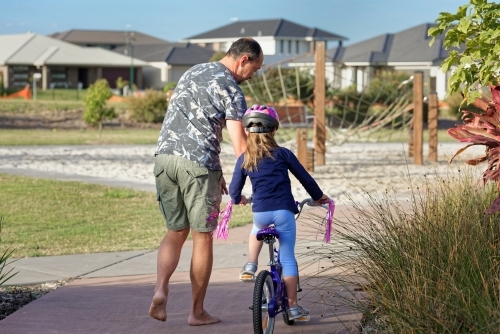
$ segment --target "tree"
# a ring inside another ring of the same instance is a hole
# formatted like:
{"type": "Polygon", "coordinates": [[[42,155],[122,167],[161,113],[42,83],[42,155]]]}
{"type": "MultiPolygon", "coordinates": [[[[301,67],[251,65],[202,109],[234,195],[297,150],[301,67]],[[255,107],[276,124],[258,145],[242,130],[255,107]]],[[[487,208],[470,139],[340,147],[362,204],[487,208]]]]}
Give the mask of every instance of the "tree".
{"type": "MultiPolygon", "coordinates": [[[[481,112],[471,112],[463,109],[464,124],[447,130],[448,134],[459,141],[470,144],[459,150],[450,161],[469,147],[476,145],[486,146],[485,155],[465,162],[470,165],[476,165],[483,162],[488,162],[487,170],[483,173],[483,182],[495,181],[500,192],[500,88],[498,78],[500,74],[500,31],[497,24],[500,19],[500,4],[487,2],[487,0],[471,0],[469,5],[460,6],[456,14],[442,12],[436,21],[437,27],[429,29],[428,34],[433,37],[431,45],[436,37],[444,33],[443,41],[445,48],[452,49],[442,64],[443,71],[455,70],[449,81],[449,93],[462,92],[464,98],[462,102],[472,103],[481,112]],[[490,96],[482,95],[482,87],[490,87],[490,96]]],[[[500,211],[500,195],[491,204],[485,213],[492,214],[500,211]]]]}
{"type": "Polygon", "coordinates": [[[86,108],[83,117],[85,122],[90,125],[95,126],[97,125],[99,130],[99,139],[101,136],[102,124],[105,119],[115,119],[117,116],[113,108],[106,107],[106,102],[112,95],[111,89],[106,79],[99,79],[87,89],[87,93],[84,99],[84,103],[86,108]]]}
{"type": "Polygon", "coordinates": [[[215,53],[214,53],[209,60],[209,62],[213,62],[221,60],[226,54],[227,53],[223,51],[219,51],[215,53]]]}
{"type": "Polygon", "coordinates": [[[471,0],[469,4],[460,6],[456,14],[441,12],[436,20],[437,26],[429,29],[428,34],[433,37],[430,43],[432,45],[437,37],[444,34],[443,44],[446,49],[450,49],[448,56],[441,65],[443,72],[454,71],[449,81],[449,94],[462,91],[465,100],[469,103],[481,96],[478,86],[498,85],[498,77],[500,73],[500,29],[498,29],[498,23],[500,19],[500,3],[490,3],[486,0],[471,0]]]}

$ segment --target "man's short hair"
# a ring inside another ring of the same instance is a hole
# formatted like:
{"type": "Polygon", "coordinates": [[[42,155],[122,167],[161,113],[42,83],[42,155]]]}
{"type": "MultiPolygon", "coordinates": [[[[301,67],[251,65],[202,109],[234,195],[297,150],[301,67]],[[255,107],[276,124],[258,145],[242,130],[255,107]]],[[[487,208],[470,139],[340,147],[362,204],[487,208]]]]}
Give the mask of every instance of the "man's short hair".
{"type": "Polygon", "coordinates": [[[226,56],[231,56],[234,60],[242,56],[247,55],[250,61],[257,60],[260,56],[262,52],[261,46],[258,42],[251,38],[241,38],[233,43],[226,54],[226,56]]]}

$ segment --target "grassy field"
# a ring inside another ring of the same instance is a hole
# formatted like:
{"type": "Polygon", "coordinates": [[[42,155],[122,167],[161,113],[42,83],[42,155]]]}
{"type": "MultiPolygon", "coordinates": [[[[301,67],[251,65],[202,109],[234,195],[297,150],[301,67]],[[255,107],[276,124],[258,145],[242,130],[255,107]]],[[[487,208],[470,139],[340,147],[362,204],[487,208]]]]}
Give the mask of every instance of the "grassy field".
{"type": "MultiPolygon", "coordinates": [[[[70,110],[78,110],[83,112],[85,106],[82,99],[78,100],[70,99],[59,99],[55,100],[47,99],[28,100],[20,99],[2,99],[0,102],[0,113],[17,113],[40,114],[64,112],[70,110]]],[[[108,102],[109,106],[113,107],[118,111],[126,109],[126,104],[122,102],[108,102]]]]}
{"type": "MultiPolygon", "coordinates": [[[[158,208],[154,193],[75,182],[58,181],[6,175],[0,173],[0,214],[3,218],[0,234],[0,251],[14,247],[13,257],[27,257],[55,255],[150,249],[157,248],[166,231],[164,222],[158,208]]],[[[234,206],[230,227],[245,225],[251,222],[251,207],[234,206]]],[[[226,206],[224,202],[221,209],[226,206]]]]}
{"type": "MultiPolygon", "coordinates": [[[[158,137],[159,129],[114,129],[104,128],[100,140],[97,129],[75,130],[61,130],[57,129],[47,130],[39,129],[35,130],[29,129],[0,129],[0,146],[37,145],[76,145],[99,144],[156,144],[158,137]]],[[[408,133],[399,132],[395,134],[386,134],[376,140],[380,142],[408,142],[408,133]]],[[[286,142],[295,140],[296,136],[295,129],[280,129],[279,135],[277,136],[278,142],[286,142]]],[[[438,142],[456,142],[453,138],[446,134],[446,130],[438,130],[438,142]]],[[[229,136],[226,130],[223,132],[224,142],[229,143],[229,136]]],[[[424,130],[424,142],[428,141],[428,132],[424,130]]]]}
{"type": "Polygon", "coordinates": [[[79,130],[46,130],[38,129],[34,130],[14,129],[0,129],[0,146],[38,145],[76,145],[99,144],[156,144],[160,130],[154,129],[108,129],[104,128],[99,139],[99,131],[95,129],[79,130]]]}

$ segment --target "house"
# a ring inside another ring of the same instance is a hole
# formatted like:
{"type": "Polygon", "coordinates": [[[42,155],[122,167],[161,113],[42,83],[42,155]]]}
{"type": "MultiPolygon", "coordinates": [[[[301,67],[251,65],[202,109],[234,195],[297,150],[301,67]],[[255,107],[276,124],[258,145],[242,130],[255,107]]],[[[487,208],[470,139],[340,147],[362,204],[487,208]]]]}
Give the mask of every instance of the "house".
{"type": "Polygon", "coordinates": [[[191,43],[217,51],[227,52],[231,44],[241,37],[252,37],[261,45],[265,57],[264,64],[269,64],[282,61],[310,51],[314,50],[316,41],[336,41],[340,45],[348,38],[316,28],[307,27],[284,19],[268,19],[264,20],[238,21],[229,24],[197,35],[186,38],[182,40],[191,43]]]}
{"type": "Polygon", "coordinates": [[[54,33],[49,35],[50,37],[81,46],[92,47],[97,46],[105,49],[112,50],[119,47],[123,47],[130,44],[138,45],[139,44],[149,44],[166,43],[168,41],[136,31],[123,31],[101,30],[85,30],[73,29],[67,31],[54,33]]]}
{"type": "MultiPolygon", "coordinates": [[[[78,30],[74,29],[63,32],[51,34],[50,36],[67,42],[82,46],[96,46],[107,49],[122,55],[139,59],[149,63],[149,66],[143,67],[143,86],[147,88],[162,89],[168,82],[177,82],[187,69],[197,64],[207,62],[211,58],[215,51],[189,43],[174,43],[139,32],[135,31],[85,30],[78,30]]],[[[123,77],[128,80],[129,75],[123,77]]]]}
{"type": "Polygon", "coordinates": [[[28,34],[0,35],[0,74],[3,78],[4,88],[20,88],[33,83],[33,74],[40,73],[42,78],[36,82],[38,87],[42,89],[55,88],[85,88],[101,77],[107,79],[111,87],[115,87],[115,81],[119,76],[128,80],[132,68],[134,76],[134,82],[139,88],[143,87],[142,69],[149,63],[97,47],[83,47],[42,35],[27,33],[28,34]]]}
{"type": "MultiPolygon", "coordinates": [[[[213,50],[188,43],[173,43],[163,42],[165,43],[147,44],[139,44],[133,46],[133,56],[144,61],[149,63],[149,66],[143,68],[144,86],[149,88],[162,89],[168,82],[178,82],[181,76],[191,67],[197,64],[208,62],[215,52],[213,50]]],[[[112,50],[118,53],[127,54],[128,50],[128,46],[122,46],[112,50]]]]}
{"type": "MultiPolygon", "coordinates": [[[[443,38],[437,38],[432,46],[428,46],[431,39],[427,33],[429,28],[436,25],[431,23],[425,23],[393,34],[389,33],[377,36],[364,41],[347,46],[341,46],[326,50],[326,74],[331,84],[338,88],[346,88],[354,84],[360,92],[379,71],[391,70],[408,72],[408,76],[417,71],[423,71],[425,87],[427,90],[430,77],[436,77],[436,91],[440,99],[444,99],[447,89],[447,82],[451,73],[443,73],[439,68],[442,62],[448,56],[448,51],[443,48],[443,38]]],[[[314,56],[309,56],[294,60],[290,66],[297,66],[303,68],[314,66],[314,56]]]]}

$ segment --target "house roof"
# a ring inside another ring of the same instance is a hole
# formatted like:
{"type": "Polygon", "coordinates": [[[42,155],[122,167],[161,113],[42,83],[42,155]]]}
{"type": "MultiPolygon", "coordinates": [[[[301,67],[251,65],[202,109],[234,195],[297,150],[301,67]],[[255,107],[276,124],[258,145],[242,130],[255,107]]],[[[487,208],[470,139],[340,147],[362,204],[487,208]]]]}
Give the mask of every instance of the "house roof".
{"type": "MultiPolygon", "coordinates": [[[[437,25],[432,23],[426,23],[392,34],[383,34],[358,43],[347,46],[343,46],[327,50],[326,55],[329,60],[346,63],[365,63],[373,64],[439,62],[448,56],[448,51],[443,48],[443,37],[437,37],[432,46],[428,46],[431,39],[427,34],[429,28],[437,25]]],[[[301,59],[298,59],[294,62],[314,62],[314,56],[309,56],[301,59]]]]}
{"type": "Polygon", "coordinates": [[[301,38],[313,40],[327,40],[331,41],[336,40],[347,40],[347,38],[333,33],[316,28],[311,28],[283,19],[266,19],[268,20],[237,21],[221,27],[184,39],[189,41],[198,40],[229,38],[254,37],[267,36],[288,38],[292,37],[297,38],[301,38]]]}
{"type": "MultiPolygon", "coordinates": [[[[131,58],[97,47],[83,47],[38,34],[28,33],[29,34],[5,35],[0,35],[0,44],[2,47],[0,50],[0,65],[30,65],[41,66],[45,65],[60,66],[106,66],[111,67],[120,66],[130,66],[131,58]]],[[[149,64],[139,59],[134,59],[134,65],[138,67],[146,66],[149,64]]]]}
{"type": "Polygon", "coordinates": [[[141,32],[133,31],[128,32],[126,31],[98,30],[83,30],[73,29],[65,31],[54,33],[48,36],[50,37],[71,43],[78,44],[101,44],[122,45],[127,43],[126,39],[127,33],[133,34],[134,44],[143,44],[164,43],[168,41],[142,33],[141,32]]]}
{"type": "MultiPolygon", "coordinates": [[[[161,43],[159,44],[148,44],[134,45],[134,57],[135,57],[148,62],[165,62],[171,65],[193,65],[201,63],[208,62],[209,60],[215,52],[213,50],[188,43],[161,43]]],[[[113,51],[118,53],[125,54],[129,49],[125,46],[114,49],[113,51]]]]}

